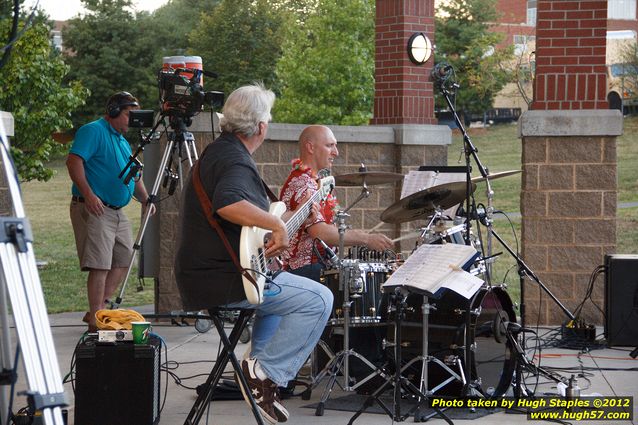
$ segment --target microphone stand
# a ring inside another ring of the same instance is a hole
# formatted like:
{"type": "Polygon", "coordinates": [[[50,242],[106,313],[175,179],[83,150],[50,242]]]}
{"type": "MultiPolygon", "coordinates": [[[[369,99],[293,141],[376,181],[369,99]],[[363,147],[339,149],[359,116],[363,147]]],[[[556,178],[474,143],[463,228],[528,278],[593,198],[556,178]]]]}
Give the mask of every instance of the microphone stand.
{"type": "Polygon", "coordinates": [[[451,90],[455,90],[460,87],[457,83],[451,82],[449,76],[442,77],[438,72],[434,74],[435,84],[443,95],[449,108],[452,112],[456,124],[463,136],[466,165],[466,229],[465,240],[467,245],[470,245],[471,209],[472,188],[471,173],[472,169],[471,164],[471,158],[473,158],[482,177],[487,179],[488,171],[481,162],[477,154],[478,150],[472,142],[451,100],[453,94],[451,90]]]}
{"type": "MultiPolygon", "coordinates": [[[[466,228],[465,239],[465,245],[471,245],[471,240],[470,236],[472,214],[474,203],[471,176],[471,159],[473,158],[481,175],[488,183],[488,201],[490,198],[491,187],[489,184],[488,171],[481,162],[477,154],[478,150],[472,142],[461,120],[451,99],[452,93],[460,87],[456,82],[451,81],[451,74],[445,67],[441,68],[435,67],[431,75],[436,86],[444,97],[449,108],[452,111],[455,123],[462,133],[464,146],[466,175],[466,215],[465,224],[466,228]]],[[[472,342],[470,333],[466,331],[465,340],[465,365],[466,371],[470,371],[472,366],[472,357],[470,353],[472,342]]],[[[463,393],[470,396],[472,392],[471,387],[472,383],[468,380],[463,393]]],[[[491,280],[491,267],[486,263],[486,273],[488,284],[491,280]]],[[[488,232],[488,248],[487,257],[491,257],[491,240],[488,232]]],[[[466,329],[470,329],[471,325],[471,316],[469,313],[466,318],[466,329]]],[[[489,214],[488,218],[491,219],[492,209],[489,214]]]]}
{"type": "MultiPolygon", "coordinates": [[[[521,329],[525,329],[526,320],[525,316],[524,293],[524,277],[528,276],[539,285],[571,320],[575,320],[575,317],[568,308],[564,306],[532,270],[527,265],[519,255],[515,252],[510,247],[493,228],[491,221],[487,221],[487,226],[488,235],[493,235],[517,262],[519,278],[520,278],[521,298],[520,310],[521,320],[521,329]]],[[[513,348],[517,353],[518,357],[516,364],[514,395],[517,399],[523,395],[522,380],[522,370],[524,368],[536,375],[542,375],[558,383],[563,382],[562,378],[534,364],[527,359],[525,352],[525,339],[522,335],[521,342],[519,345],[516,337],[518,332],[513,332],[509,327],[506,331],[506,335],[513,348]]]]}

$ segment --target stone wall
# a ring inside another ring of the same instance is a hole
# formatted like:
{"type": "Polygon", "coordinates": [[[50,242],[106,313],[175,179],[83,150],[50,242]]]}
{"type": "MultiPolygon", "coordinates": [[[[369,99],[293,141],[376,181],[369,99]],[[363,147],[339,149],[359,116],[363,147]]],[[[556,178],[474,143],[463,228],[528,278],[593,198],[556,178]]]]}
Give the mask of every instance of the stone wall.
{"type": "MultiPolygon", "coordinates": [[[[332,175],[357,172],[363,162],[368,171],[384,171],[405,173],[422,165],[447,165],[447,147],[451,141],[451,132],[446,126],[413,125],[398,125],[394,127],[374,126],[351,127],[347,126],[330,126],[338,141],[339,156],[334,163],[332,175]]],[[[178,230],[178,208],[180,200],[179,190],[172,196],[168,197],[165,189],[161,188],[159,196],[162,200],[159,206],[159,271],[156,289],[156,312],[166,312],[181,309],[181,301],[175,284],[173,272],[173,259],[176,248],[175,243],[178,230]]],[[[279,124],[273,123],[269,125],[268,138],[256,152],[254,156],[263,177],[276,195],[290,172],[290,161],[298,156],[297,139],[305,125],[279,124]]],[[[370,196],[357,204],[350,212],[349,224],[356,229],[370,229],[380,223],[379,216],[383,210],[400,198],[400,184],[369,186],[370,196]]],[[[195,136],[199,152],[213,140],[209,115],[197,116],[190,130],[195,136]]],[[[361,187],[337,187],[336,194],[342,207],[349,206],[361,193],[361,187]]],[[[378,229],[393,238],[398,236],[402,230],[397,226],[385,224],[378,229]]],[[[189,165],[185,165],[184,176],[188,171],[189,165]]]]}
{"type": "MultiPolygon", "coordinates": [[[[603,264],[605,255],[616,251],[617,172],[616,167],[616,136],[622,134],[622,116],[618,111],[602,110],[582,110],[578,111],[528,111],[520,118],[519,125],[523,144],[522,155],[523,172],[521,202],[523,259],[555,296],[573,313],[578,304],[585,298],[591,273],[599,265],[603,264]]],[[[567,316],[534,282],[526,279],[524,303],[527,323],[543,323],[558,324],[566,321],[567,316]]],[[[603,317],[591,303],[587,302],[580,317],[590,323],[602,324],[603,317]]],[[[603,281],[598,279],[591,299],[600,307],[604,306],[603,281]]]]}

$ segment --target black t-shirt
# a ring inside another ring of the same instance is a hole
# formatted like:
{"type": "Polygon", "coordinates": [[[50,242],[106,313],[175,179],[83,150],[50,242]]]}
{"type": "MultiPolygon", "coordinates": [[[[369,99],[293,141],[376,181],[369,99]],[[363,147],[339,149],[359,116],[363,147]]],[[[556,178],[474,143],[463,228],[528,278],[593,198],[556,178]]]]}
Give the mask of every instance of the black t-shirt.
{"type": "MultiPolygon", "coordinates": [[[[217,232],[210,225],[204,214],[193,186],[191,176],[185,186],[182,197],[179,221],[179,235],[175,260],[175,276],[185,310],[189,311],[204,309],[246,299],[240,275],[217,232]]],[[[268,212],[269,206],[268,199],[255,163],[245,146],[234,134],[223,133],[218,139],[206,147],[199,160],[200,177],[204,188],[213,205],[214,216],[224,231],[227,238],[238,257],[241,226],[229,222],[220,217],[215,211],[229,205],[245,200],[268,212]]]]}

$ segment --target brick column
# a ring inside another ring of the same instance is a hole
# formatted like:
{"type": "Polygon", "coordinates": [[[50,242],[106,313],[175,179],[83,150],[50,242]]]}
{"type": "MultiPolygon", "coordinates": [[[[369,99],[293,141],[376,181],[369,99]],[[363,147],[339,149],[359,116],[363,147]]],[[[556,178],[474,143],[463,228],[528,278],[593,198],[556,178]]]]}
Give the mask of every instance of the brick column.
{"type": "Polygon", "coordinates": [[[536,49],[536,77],[534,91],[534,101],[530,109],[558,110],[597,109],[607,109],[606,92],[606,51],[607,1],[560,0],[562,1],[539,0],[537,4],[536,49]]]}
{"type": "Polygon", "coordinates": [[[433,86],[429,78],[433,62],[432,58],[422,65],[416,65],[409,60],[407,52],[407,42],[411,35],[417,32],[423,32],[434,44],[434,0],[376,0],[375,78],[374,116],[370,123],[380,125],[403,124],[435,124],[434,115],[433,86]]]}
{"type": "MultiPolygon", "coordinates": [[[[6,177],[5,164],[0,160],[0,216],[13,216],[13,207],[6,177]]],[[[0,119],[8,138],[14,136],[14,120],[12,114],[4,111],[0,111],[0,119]]]]}
{"type": "MultiPolygon", "coordinates": [[[[622,115],[617,111],[607,110],[605,57],[607,1],[539,0],[538,4],[534,100],[531,109],[518,120],[522,139],[522,162],[523,174],[521,200],[523,258],[549,289],[572,312],[585,297],[591,272],[604,261],[604,255],[615,251],[616,241],[617,178],[616,163],[616,137],[622,133],[622,115]]],[[[527,323],[564,323],[568,316],[533,282],[525,280],[525,312],[527,323]]],[[[580,317],[590,323],[601,324],[603,319],[591,302],[587,302],[580,317]]],[[[600,278],[596,283],[592,297],[599,306],[603,305],[603,284],[600,278]]]]}

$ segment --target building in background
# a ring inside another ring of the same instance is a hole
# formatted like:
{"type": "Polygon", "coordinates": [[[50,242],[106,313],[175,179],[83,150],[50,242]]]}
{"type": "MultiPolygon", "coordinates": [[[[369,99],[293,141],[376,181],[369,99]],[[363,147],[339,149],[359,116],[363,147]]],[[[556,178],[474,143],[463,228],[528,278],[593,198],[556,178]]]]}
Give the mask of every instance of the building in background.
{"type": "MultiPolygon", "coordinates": [[[[517,61],[513,65],[517,71],[517,80],[507,85],[496,98],[494,104],[494,108],[519,108],[526,111],[532,95],[532,80],[534,72],[534,62],[537,0],[498,0],[498,8],[502,14],[499,22],[494,25],[493,30],[505,35],[504,45],[514,45],[517,61]]],[[[638,27],[636,0],[607,0],[607,39],[606,54],[608,70],[607,77],[607,99],[612,109],[623,109],[627,112],[638,104],[637,68],[633,65],[627,65],[626,51],[636,46],[638,27]]],[[[573,30],[574,37],[579,37],[580,29],[575,19],[573,30]]]]}

